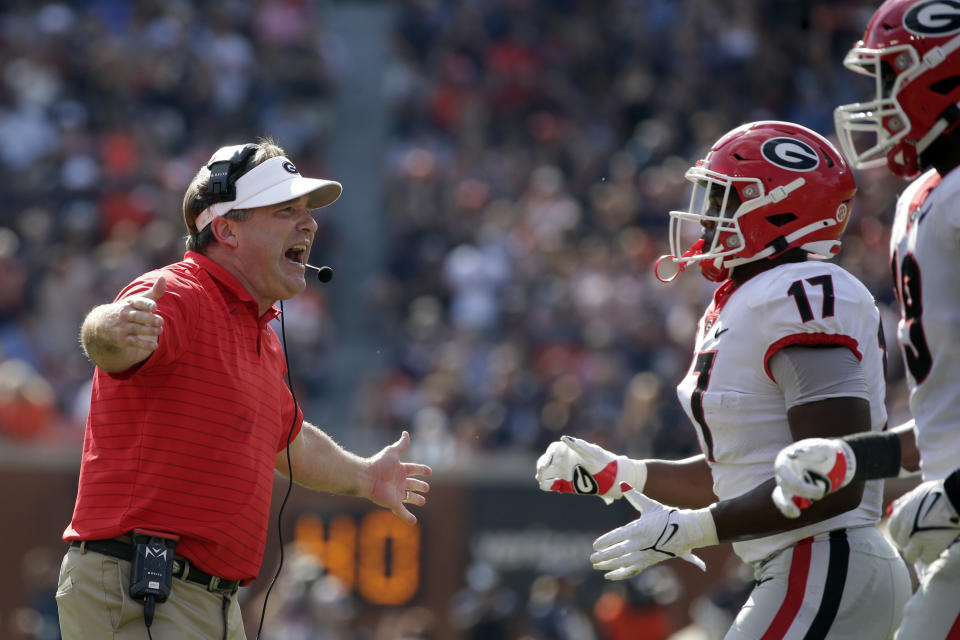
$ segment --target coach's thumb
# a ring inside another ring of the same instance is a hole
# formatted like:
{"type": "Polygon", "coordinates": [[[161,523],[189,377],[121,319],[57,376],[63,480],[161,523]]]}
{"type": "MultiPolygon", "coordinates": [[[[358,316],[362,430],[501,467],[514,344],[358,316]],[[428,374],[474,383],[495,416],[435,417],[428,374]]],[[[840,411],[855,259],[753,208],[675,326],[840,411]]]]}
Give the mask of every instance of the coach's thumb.
{"type": "Polygon", "coordinates": [[[166,284],[164,276],[160,276],[155,282],[149,291],[142,295],[155,301],[157,301],[165,292],[166,284]]]}
{"type": "Polygon", "coordinates": [[[399,438],[396,442],[391,445],[397,452],[398,456],[403,454],[410,447],[411,439],[408,431],[404,430],[399,438]]]}

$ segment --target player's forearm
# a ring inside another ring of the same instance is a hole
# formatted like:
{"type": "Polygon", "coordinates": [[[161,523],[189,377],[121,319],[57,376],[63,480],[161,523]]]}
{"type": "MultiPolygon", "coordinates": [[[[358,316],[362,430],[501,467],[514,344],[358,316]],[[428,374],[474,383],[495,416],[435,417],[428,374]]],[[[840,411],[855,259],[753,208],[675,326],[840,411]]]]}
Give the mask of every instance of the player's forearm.
{"type": "Polygon", "coordinates": [[[785,518],[769,498],[775,483],[772,479],[736,498],[718,502],[714,493],[712,475],[703,455],[679,461],[652,460],[647,462],[648,476],[644,494],[666,505],[690,509],[710,507],[716,526],[718,540],[723,543],[755,538],[785,531],[832,517],[856,507],[862,496],[863,484],[855,484],[836,493],[805,511],[800,520],[785,518]]]}
{"type": "MultiPolygon", "coordinates": [[[[290,460],[292,464],[293,478],[296,483],[316,491],[346,495],[367,496],[370,492],[369,487],[364,485],[368,465],[367,460],[344,449],[318,427],[304,421],[300,432],[290,445],[290,460]]],[[[277,454],[276,468],[282,475],[288,476],[289,470],[286,449],[277,454]]]]}
{"type": "Polygon", "coordinates": [[[666,505],[683,508],[700,508],[708,506],[717,499],[713,491],[713,481],[711,473],[703,454],[678,461],[656,460],[647,460],[647,479],[642,493],[666,505]]]}
{"type": "Polygon", "coordinates": [[[787,519],[776,507],[770,497],[776,481],[771,479],[744,494],[735,498],[718,502],[711,507],[719,541],[725,543],[771,535],[828,519],[855,508],[862,499],[863,483],[851,484],[804,509],[798,519],[787,519]]]}

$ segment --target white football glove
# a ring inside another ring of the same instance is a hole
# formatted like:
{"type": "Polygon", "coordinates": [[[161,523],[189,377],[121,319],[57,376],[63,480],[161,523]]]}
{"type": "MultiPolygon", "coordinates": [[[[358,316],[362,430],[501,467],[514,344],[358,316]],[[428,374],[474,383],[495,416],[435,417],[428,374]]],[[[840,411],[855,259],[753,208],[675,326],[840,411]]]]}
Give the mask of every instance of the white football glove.
{"type": "Polygon", "coordinates": [[[944,481],[941,479],[924,482],[899,498],[892,504],[892,513],[888,525],[890,535],[894,542],[902,551],[905,559],[910,563],[920,561],[929,565],[960,536],[960,517],[944,491],[944,481]]]}
{"type": "Polygon", "coordinates": [[[845,441],[838,439],[808,438],[793,443],[780,451],[775,460],[775,474],[777,485],[772,494],[773,501],[784,516],[791,518],[798,518],[802,509],[808,507],[811,503],[849,484],[856,471],[856,460],[852,449],[845,441]]]}
{"type": "Polygon", "coordinates": [[[709,508],[694,510],[670,508],[634,490],[625,490],[624,494],[632,505],[641,513],[641,517],[630,523],[606,533],[595,541],[593,546],[595,550],[590,559],[595,569],[606,571],[604,577],[609,580],[619,580],[629,578],[658,563],[678,556],[705,571],[706,566],[702,559],[691,553],[691,549],[718,544],[715,524],[709,508]]]}
{"type": "Polygon", "coordinates": [[[600,496],[608,505],[623,495],[619,484],[625,483],[640,490],[645,486],[647,472],[645,462],[614,454],[599,446],[578,438],[564,435],[561,440],[551,443],[537,461],[536,478],[542,490],[547,491],[600,496]]]}

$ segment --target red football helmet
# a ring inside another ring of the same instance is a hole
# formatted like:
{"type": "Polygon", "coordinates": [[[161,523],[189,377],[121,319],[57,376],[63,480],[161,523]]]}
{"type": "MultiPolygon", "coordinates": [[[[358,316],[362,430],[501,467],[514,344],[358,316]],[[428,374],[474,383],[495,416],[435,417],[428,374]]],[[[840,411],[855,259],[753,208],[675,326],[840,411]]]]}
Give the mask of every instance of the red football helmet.
{"type": "Polygon", "coordinates": [[[726,280],[732,267],[759,260],[775,257],[792,248],[801,247],[815,257],[828,258],[839,252],[841,236],[849,219],[850,205],[856,186],[852,173],[839,151],[824,137],[802,126],[785,122],[763,121],[742,125],[721,137],[706,156],[687,171],[685,177],[694,184],[689,210],[670,212],[670,246],[672,254],[657,261],[655,272],[659,280],[670,281],[691,262],[698,262],[704,277],[719,282],[726,280]],[[702,236],[684,254],[679,252],[696,236],[702,236]],[[691,234],[685,221],[697,222],[691,234]]]}
{"type": "Polygon", "coordinates": [[[915,177],[921,170],[919,156],[940,136],[953,130],[960,118],[960,3],[955,0],[887,0],[874,14],[861,39],[844,58],[844,65],[852,71],[874,77],[875,97],[872,101],[839,106],[835,111],[835,123],[841,146],[853,166],[858,169],[882,166],[885,160],[891,172],[905,178],[915,177]],[[863,138],[853,139],[858,134],[864,135],[873,146],[868,146],[863,138]]]}

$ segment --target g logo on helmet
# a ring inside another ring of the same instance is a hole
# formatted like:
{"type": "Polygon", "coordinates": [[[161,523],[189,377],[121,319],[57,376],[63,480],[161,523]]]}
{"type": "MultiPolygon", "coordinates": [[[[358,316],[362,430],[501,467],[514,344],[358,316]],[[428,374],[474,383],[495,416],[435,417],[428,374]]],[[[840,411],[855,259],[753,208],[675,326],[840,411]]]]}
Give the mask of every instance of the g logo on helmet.
{"type": "Polygon", "coordinates": [[[283,169],[292,174],[297,174],[298,170],[293,163],[289,161],[282,162],[283,169]]]}
{"type": "Polygon", "coordinates": [[[960,32],[960,1],[954,0],[931,0],[919,3],[911,8],[904,15],[903,22],[905,29],[914,34],[924,36],[944,36],[960,32]]]}
{"type": "Polygon", "coordinates": [[[801,172],[807,172],[816,168],[819,164],[819,157],[816,151],[807,144],[797,139],[785,137],[776,137],[765,141],[761,147],[761,153],[766,161],[778,167],[792,171],[801,172]]]}
{"type": "Polygon", "coordinates": [[[576,465],[574,469],[573,480],[573,484],[575,491],[579,494],[592,495],[598,493],[599,489],[596,481],[590,473],[585,468],[580,465],[576,465]]]}

